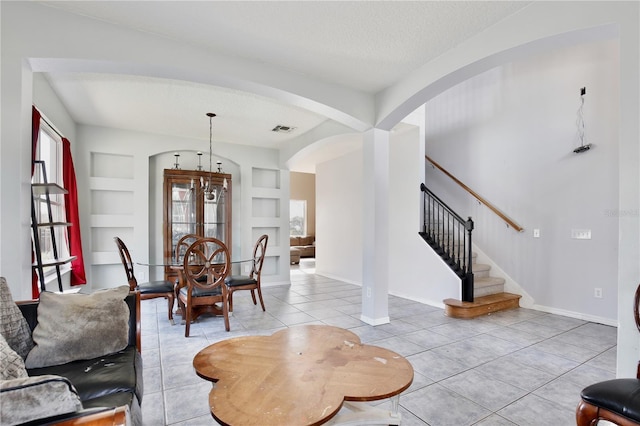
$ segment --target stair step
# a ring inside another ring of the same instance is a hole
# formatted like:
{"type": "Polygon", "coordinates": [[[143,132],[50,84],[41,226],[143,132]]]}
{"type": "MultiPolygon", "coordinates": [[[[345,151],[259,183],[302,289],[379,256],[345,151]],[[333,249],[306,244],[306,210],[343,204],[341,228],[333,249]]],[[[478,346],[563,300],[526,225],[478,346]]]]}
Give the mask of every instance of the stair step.
{"type": "Polygon", "coordinates": [[[519,300],[522,296],[505,292],[496,294],[474,298],[474,302],[465,302],[454,299],[446,299],[442,302],[445,304],[445,315],[455,318],[473,318],[504,310],[519,308],[519,300]]]}
{"type": "MultiPolygon", "coordinates": [[[[504,287],[505,281],[503,278],[491,276],[491,265],[477,263],[477,253],[472,250],[471,257],[474,280],[474,296],[476,301],[482,301],[486,298],[496,297],[496,295],[504,294],[504,287]]],[[[463,279],[466,271],[461,270],[464,266],[466,254],[462,252],[458,245],[459,241],[441,241],[442,244],[449,243],[448,248],[451,257],[444,253],[443,248],[437,245],[433,240],[426,237],[426,234],[421,232],[420,234],[454,271],[457,274],[463,279]]],[[[518,298],[514,301],[499,302],[494,305],[492,301],[486,308],[471,309],[473,313],[468,316],[465,313],[459,314],[461,318],[482,315],[488,312],[498,310],[515,308],[519,307],[519,295],[511,295],[518,298]],[[506,305],[506,308],[502,308],[501,305],[506,305]],[[477,311],[481,313],[474,313],[477,311]]],[[[456,301],[453,299],[446,299],[451,300],[456,301]]]]}
{"type": "Polygon", "coordinates": [[[496,277],[491,276],[487,277],[480,277],[482,278],[475,277],[474,280],[474,288],[481,288],[491,286],[500,285],[504,285],[505,281],[505,279],[500,277],[496,277]]]}
{"type": "Polygon", "coordinates": [[[480,278],[489,277],[490,275],[490,271],[491,267],[490,265],[482,264],[473,264],[473,273],[475,278],[480,278]]]}
{"type": "Polygon", "coordinates": [[[474,276],[474,295],[476,298],[493,294],[500,293],[504,292],[504,287],[505,279],[500,277],[494,277],[490,276],[486,277],[481,277],[479,278],[474,276]]]}

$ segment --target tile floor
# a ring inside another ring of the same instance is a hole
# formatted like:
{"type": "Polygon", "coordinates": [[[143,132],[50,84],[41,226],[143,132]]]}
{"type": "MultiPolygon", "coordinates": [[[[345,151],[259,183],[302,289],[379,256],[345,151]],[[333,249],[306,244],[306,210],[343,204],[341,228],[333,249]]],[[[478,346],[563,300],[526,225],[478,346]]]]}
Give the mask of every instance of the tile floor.
{"type": "Polygon", "coordinates": [[[267,313],[253,305],[249,292],[237,292],[234,297],[234,314],[231,320],[231,332],[225,332],[222,318],[203,317],[191,326],[191,337],[184,338],[184,325],[171,326],[166,317],[166,302],[162,299],[142,301],[142,349],[144,364],[144,395],[142,408],[145,425],[216,425],[208,411],[208,393],[212,384],[196,376],[191,363],[194,355],[205,346],[226,338],[250,334],[271,334],[281,328],[307,323],[326,324],[347,328],[359,335],[363,342],[389,348],[403,355],[412,363],[415,373],[413,385],[400,396],[402,425],[524,425],[573,425],[575,408],[582,388],[591,383],[615,377],[616,349],[616,328],[526,309],[507,311],[472,320],[459,320],[446,317],[441,309],[393,296],[388,297],[391,323],[374,327],[360,321],[361,288],[315,274],[314,262],[304,261],[291,271],[291,285],[263,289],[267,313]]]}

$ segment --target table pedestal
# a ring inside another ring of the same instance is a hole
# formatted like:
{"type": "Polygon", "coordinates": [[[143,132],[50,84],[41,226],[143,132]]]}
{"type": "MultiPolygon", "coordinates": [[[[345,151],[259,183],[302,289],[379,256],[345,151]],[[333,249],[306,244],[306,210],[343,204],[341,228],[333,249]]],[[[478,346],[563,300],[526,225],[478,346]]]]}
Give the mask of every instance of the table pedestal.
{"type": "Polygon", "coordinates": [[[398,410],[399,402],[399,395],[390,398],[393,409],[389,410],[382,409],[364,402],[347,401],[343,403],[343,407],[334,418],[325,423],[325,425],[338,426],[353,426],[376,425],[388,425],[397,426],[401,425],[401,415],[398,410]]]}

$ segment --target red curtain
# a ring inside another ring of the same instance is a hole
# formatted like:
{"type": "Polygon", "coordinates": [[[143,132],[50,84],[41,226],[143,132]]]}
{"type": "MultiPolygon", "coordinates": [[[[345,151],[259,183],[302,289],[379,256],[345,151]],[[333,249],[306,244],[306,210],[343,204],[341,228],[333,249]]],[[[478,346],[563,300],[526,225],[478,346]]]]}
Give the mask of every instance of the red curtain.
{"type": "MultiPolygon", "coordinates": [[[[39,134],[41,115],[38,110],[34,107],[32,107],[32,157],[31,172],[31,176],[33,176],[35,164],[36,155],[37,151],[37,145],[39,134]]],[[[32,268],[32,297],[36,300],[39,296],[38,276],[34,268],[32,268]]],[[[32,264],[35,260],[35,255],[32,247],[32,264]]]]}
{"type": "Polygon", "coordinates": [[[36,155],[37,151],[37,145],[39,134],[41,115],[38,110],[34,107],[32,107],[32,154],[31,175],[33,176],[35,164],[36,155]]]}
{"type": "Polygon", "coordinates": [[[72,263],[70,282],[71,286],[86,284],[86,278],[82,250],[77,195],[77,188],[75,172],[71,154],[70,143],[67,138],[62,138],[63,150],[63,184],[68,193],[64,195],[66,215],[67,221],[71,223],[71,226],[67,228],[70,255],[78,257],[72,263]]]}

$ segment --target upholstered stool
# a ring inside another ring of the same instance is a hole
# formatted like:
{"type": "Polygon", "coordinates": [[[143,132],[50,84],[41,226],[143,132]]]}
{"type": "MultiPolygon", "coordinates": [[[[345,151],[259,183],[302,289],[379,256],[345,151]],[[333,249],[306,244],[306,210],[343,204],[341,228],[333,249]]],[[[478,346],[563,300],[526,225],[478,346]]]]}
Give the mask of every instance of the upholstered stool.
{"type": "MultiPolygon", "coordinates": [[[[599,420],[605,420],[620,426],[640,425],[640,363],[637,364],[636,378],[621,378],[604,381],[585,387],[581,393],[581,401],[576,410],[576,426],[592,426],[597,424],[599,420]]],[[[636,289],[634,300],[634,317],[637,328],[640,332],[640,284],[636,289]]]]}
{"type": "Polygon", "coordinates": [[[299,264],[300,262],[301,251],[298,249],[294,248],[290,248],[290,263],[293,264],[299,264]]]}
{"type": "Polygon", "coordinates": [[[581,394],[582,400],[578,407],[576,414],[577,426],[583,426],[592,425],[595,419],[606,420],[621,426],[640,424],[640,380],[633,378],[621,378],[600,382],[589,386],[584,389],[581,394]]]}

